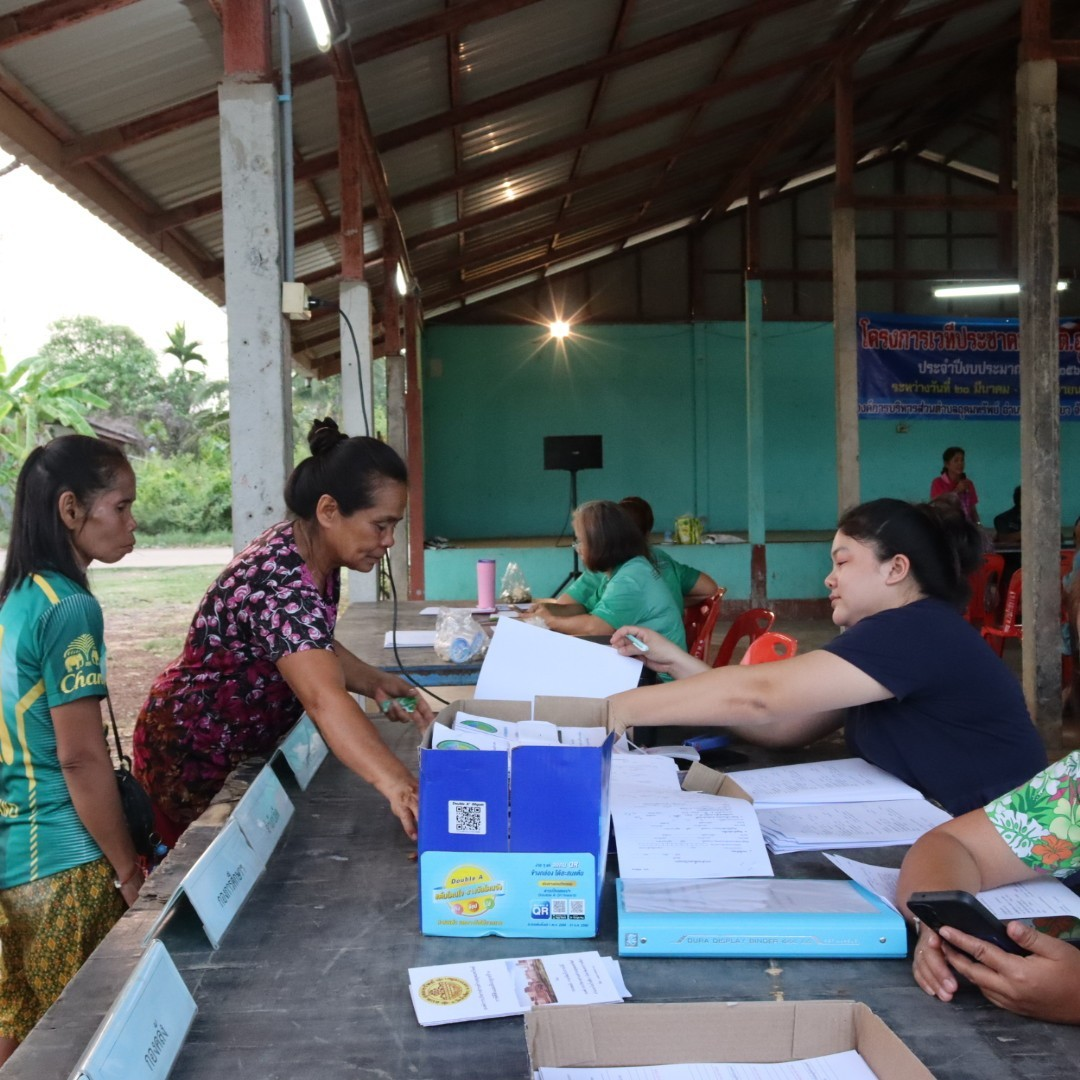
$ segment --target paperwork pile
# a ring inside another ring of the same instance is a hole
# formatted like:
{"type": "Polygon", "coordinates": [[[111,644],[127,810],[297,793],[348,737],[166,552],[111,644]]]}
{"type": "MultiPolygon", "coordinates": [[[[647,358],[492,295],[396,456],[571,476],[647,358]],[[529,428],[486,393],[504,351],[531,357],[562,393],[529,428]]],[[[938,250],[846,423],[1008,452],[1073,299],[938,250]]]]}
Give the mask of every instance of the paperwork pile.
{"type": "Polygon", "coordinates": [[[758,820],[770,850],[776,853],[797,851],[909,845],[930,829],[951,819],[947,812],[921,798],[880,802],[808,805],[760,810],[758,820]]]}

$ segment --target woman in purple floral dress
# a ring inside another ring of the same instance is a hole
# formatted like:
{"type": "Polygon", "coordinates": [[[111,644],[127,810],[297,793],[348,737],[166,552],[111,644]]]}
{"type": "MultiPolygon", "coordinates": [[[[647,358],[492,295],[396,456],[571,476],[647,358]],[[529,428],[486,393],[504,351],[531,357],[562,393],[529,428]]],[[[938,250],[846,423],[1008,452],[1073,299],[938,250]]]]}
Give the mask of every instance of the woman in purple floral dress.
{"type": "MultiPolygon", "coordinates": [[[[1052,876],[1073,884],[1080,869],[1080,751],[1074,751],[984,808],[967,813],[928,832],[915,843],[904,860],[897,892],[898,903],[917,891],[963,890],[973,894],[1000,886],[1052,876]]],[[[959,988],[958,973],[973,982],[992,1003],[1025,1016],[1061,1023],[1080,1024],[1080,949],[1055,935],[1071,929],[1071,919],[1036,920],[1045,932],[1018,920],[1007,923],[1008,936],[1031,955],[1017,956],[950,927],[941,927],[941,934],[921,925],[912,968],[918,985],[944,1002],[951,1000],[959,988]]]]}
{"type": "MultiPolygon", "coordinates": [[[[363,662],[334,640],[341,567],[369,573],[394,543],[394,528],[405,512],[407,473],[397,452],[371,437],[347,438],[330,419],[315,422],[308,439],[313,454],[292,472],[284,492],[291,518],[266,530],[233,559],[202,598],[180,656],[157,678],[137,720],[134,738],[134,770],[154,800],[161,837],[170,847],[186,826],[203,812],[233,769],[250,756],[266,756],[306,710],[336,757],[383,793],[408,836],[416,837],[417,782],[386,744],[350,693],[362,694],[381,702],[415,693],[406,681],[363,662]]],[[[389,717],[425,725],[434,717],[421,697],[412,716],[393,704],[389,717]]]]}

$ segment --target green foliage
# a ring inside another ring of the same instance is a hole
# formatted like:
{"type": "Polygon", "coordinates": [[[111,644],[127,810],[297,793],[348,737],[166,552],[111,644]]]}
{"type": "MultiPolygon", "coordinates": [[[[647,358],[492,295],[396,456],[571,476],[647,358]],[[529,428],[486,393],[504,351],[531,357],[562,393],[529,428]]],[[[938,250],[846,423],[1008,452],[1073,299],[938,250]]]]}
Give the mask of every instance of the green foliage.
{"type": "Polygon", "coordinates": [[[137,499],[135,513],[140,532],[149,537],[167,531],[201,535],[216,530],[231,529],[231,482],[228,455],[220,450],[206,455],[179,454],[169,458],[155,457],[133,461],[137,482],[137,499]]]}
{"type": "Polygon", "coordinates": [[[77,374],[55,379],[47,361],[41,358],[31,358],[21,361],[8,372],[2,352],[0,352],[0,516],[9,521],[11,500],[18,472],[27,455],[35,446],[48,441],[54,435],[50,425],[56,424],[86,435],[94,435],[84,416],[92,409],[104,407],[106,403],[83,385],[85,377],[77,374]]]}
{"type": "Polygon", "coordinates": [[[154,353],[132,329],[123,326],[107,325],[94,316],[78,316],[59,320],[50,326],[51,336],[38,353],[51,366],[51,378],[61,379],[71,375],[82,375],[85,387],[106,401],[104,407],[111,416],[145,420],[150,418],[154,403],[164,394],[165,382],[158,369],[158,360],[154,353]]]}

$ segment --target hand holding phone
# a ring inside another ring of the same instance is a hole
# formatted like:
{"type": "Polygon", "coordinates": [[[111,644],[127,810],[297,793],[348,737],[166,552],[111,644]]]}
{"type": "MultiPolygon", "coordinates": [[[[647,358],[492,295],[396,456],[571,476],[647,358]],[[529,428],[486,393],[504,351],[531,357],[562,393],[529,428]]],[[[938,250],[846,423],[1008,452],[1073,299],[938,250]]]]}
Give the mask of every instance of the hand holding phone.
{"type": "Polygon", "coordinates": [[[988,942],[1009,953],[1021,956],[1029,955],[1028,951],[1017,945],[1008,935],[1004,923],[995,916],[975,897],[964,891],[914,892],[907,901],[907,905],[912,914],[936,932],[943,926],[949,926],[969,935],[988,942]]]}

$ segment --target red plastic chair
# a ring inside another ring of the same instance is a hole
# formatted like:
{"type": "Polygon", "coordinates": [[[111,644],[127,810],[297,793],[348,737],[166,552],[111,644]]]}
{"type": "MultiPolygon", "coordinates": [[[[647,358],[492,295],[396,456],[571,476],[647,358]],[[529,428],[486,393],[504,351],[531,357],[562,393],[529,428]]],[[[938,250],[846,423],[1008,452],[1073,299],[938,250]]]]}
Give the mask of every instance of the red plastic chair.
{"type": "Polygon", "coordinates": [[[1017,569],[1013,574],[1008,586],[1002,620],[999,625],[984,625],[981,630],[983,637],[999,657],[1003,655],[1004,644],[1007,639],[1022,639],[1022,627],[1019,622],[1022,596],[1022,569],[1017,569]]]}
{"type": "Polygon", "coordinates": [[[688,652],[697,658],[706,662],[714,629],[720,612],[722,599],[727,589],[723,587],[719,587],[712,595],[705,599],[688,603],[684,609],[684,626],[688,652]]]}
{"type": "Polygon", "coordinates": [[[742,638],[747,637],[750,645],[763,634],[770,630],[775,620],[775,614],[771,610],[762,608],[752,608],[736,618],[723,640],[712,666],[717,667],[727,666],[731,660],[737,645],[742,638]]]}
{"type": "Polygon", "coordinates": [[[750,644],[740,662],[741,666],[782,660],[795,656],[798,649],[798,644],[796,639],[780,632],[771,631],[764,633],[750,644]]]}
{"type": "Polygon", "coordinates": [[[973,625],[980,628],[985,625],[992,624],[997,612],[1000,595],[1001,581],[1004,571],[1004,557],[997,553],[986,553],[982,566],[968,578],[971,594],[964,617],[973,625]]]}

